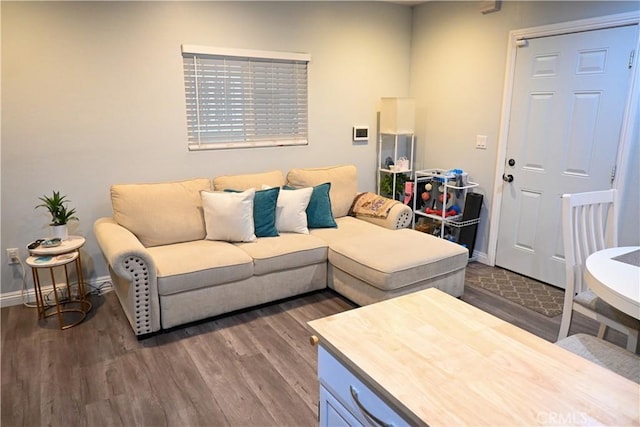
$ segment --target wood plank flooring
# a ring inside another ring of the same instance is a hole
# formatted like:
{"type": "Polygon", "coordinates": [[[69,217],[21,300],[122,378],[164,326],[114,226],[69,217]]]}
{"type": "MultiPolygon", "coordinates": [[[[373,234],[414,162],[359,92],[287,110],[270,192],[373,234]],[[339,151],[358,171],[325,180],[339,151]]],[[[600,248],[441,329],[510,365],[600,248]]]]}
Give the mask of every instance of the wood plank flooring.
{"type": "MultiPolygon", "coordinates": [[[[318,386],[316,376],[316,349],[308,344],[309,332],[305,322],[353,308],[352,304],[331,291],[326,290],[300,297],[177,329],[140,341],[134,337],[115,295],[111,293],[92,299],[94,307],[86,321],[67,331],[57,330],[54,318],[45,323],[37,321],[35,310],[21,306],[0,309],[1,349],[1,411],[0,422],[2,426],[211,426],[317,426],[318,386]]],[[[550,341],[555,341],[561,318],[548,318],[478,288],[467,286],[463,300],[550,341]]],[[[596,334],[596,323],[577,315],[571,331],[596,334]]],[[[610,339],[621,345],[624,337],[612,332],[610,339]]]]}

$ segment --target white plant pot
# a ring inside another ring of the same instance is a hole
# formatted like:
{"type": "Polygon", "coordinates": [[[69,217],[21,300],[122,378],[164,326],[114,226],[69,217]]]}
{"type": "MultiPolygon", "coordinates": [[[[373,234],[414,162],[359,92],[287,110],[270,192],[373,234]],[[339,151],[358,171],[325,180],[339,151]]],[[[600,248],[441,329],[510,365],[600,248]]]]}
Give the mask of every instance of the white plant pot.
{"type": "Polygon", "coordinates": [[[67,240],[69,236],[68,233],[68,228],[67,224],[63,224],[65,225],[50,226],[51,232],[51,236],[55,238],[56,237],[61,239],[62,240],[67,240]]]}

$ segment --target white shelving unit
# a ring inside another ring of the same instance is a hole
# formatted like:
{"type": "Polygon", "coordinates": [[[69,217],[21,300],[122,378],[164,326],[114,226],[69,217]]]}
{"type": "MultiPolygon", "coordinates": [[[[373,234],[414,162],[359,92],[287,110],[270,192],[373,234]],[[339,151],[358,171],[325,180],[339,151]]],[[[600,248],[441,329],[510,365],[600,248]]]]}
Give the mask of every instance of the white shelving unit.
{"type": "Polygon", "coordinates": [[[416,217],[424,217],[434,221],[439,225],[439,237],[445,238],[445,231],[447,226],[459,229],[467,226],[474,225],[479,223],[479,218],[462,221],[465,197],[468,190],[479,185],[478,183],[467,181],[467,173],[457,174],[445,169],[429,169],[425,170],[415,171],[413,189],[414,187],[413,208],[414,214],[412,226],[416,229],[416,217]],[[433,190],[429,194],[442,194],[442,201],[437,200],[434,202],[431,195],[425,206],[419,206],[417,201],[421,198],[421,194],[417,194],[420,183],[432,183],[432,186],[437,184],[443,187],[443,191],[433,190]],[[458,204],[459,212],[454,215],[448,215],[449,210],[446,205],[450,202],[450,191],[460,193],[455,197],[458,204]],[[430,210],[425,211],[426,207],[430,210]]]}
{"type": "MultiPolygon", "coordinates": [[[[408,178],[410,181],[413,168],[415,137],[413,134],[398,134],[380,133],[378,148],[378,166],[377,189],[377,194],[381,195],[381,183],[385,176],[389,176],[392,182],[392,189],[396,188],[398,177],[401,174],[405,175],[409,174],[408,178]],[[394,165],[390,167],[386,164],[387,158],[390,158],[394,165]],[[401,159],[406,159],[406,164],[402,164],[401,159]]],[[[382,194],[389,197],[395,198],[395,194],[382,194]]]]}
{"type": "MultiPolygon", "coordinates": [[[[415,136],[415,102],[414,98],[383,97],[380,103],[380,124],[378,148],[377,194],[397,199],[396,187],[400,176],[404,177],[403,181],[411,180],[411,176],[413,169],[415,136]],[[391,194],[381,191],[381,184],[383,179],[390,180],[391,194]],[[398,161],[402,159],[406,159],[406,163],[398,161]],[[393,162],[393,168],[388,164],[393,162]],[[391,162],[386,162],[388,157],[391,162]]],[[[404,188],[401,189],[400,200],[404,192],[404,188]]]]}

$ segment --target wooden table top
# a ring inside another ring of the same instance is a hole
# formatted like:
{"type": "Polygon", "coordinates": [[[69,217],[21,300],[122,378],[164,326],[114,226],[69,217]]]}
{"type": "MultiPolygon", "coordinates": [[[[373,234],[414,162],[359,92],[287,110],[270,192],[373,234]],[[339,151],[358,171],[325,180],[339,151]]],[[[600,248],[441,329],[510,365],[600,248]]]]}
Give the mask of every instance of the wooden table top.
{"type": "Polygon", "coordinates": [[[640,385],[436,289],[432,288],[309,322],[323,346],[363,379],[384,399],[401,414],[414,424],[452,425],[640,425],[640,385]]]}

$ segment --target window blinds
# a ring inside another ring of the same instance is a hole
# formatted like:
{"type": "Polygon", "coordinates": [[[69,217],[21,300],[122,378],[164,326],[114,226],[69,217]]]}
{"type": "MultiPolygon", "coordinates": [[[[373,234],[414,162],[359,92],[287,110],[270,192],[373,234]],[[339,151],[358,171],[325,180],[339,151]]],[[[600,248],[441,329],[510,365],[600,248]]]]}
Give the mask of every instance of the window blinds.
{"type": "Polygon", "coordinates": [[[308,121],[307,90],[307,67],[309,59],[306,55],[292,54],[290,58],[276,53],[249,51],[253,56],[242,56],[236,51],[222,54],[206,50],[183,47],[183,58],[187,114],[188,145],[190,150],[283,145],[307,145],[308,121]]]}

